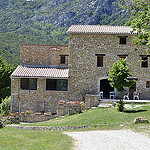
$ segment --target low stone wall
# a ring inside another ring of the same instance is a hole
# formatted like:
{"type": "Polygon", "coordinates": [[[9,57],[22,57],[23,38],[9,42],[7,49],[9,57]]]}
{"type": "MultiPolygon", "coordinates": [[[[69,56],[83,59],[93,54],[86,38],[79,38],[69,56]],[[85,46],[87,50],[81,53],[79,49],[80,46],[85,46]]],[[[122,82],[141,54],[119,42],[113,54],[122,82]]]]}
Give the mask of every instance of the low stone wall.
{"type": "Polygon", "coordinates": [[[99,95],[97,94],[86,94],[85,99],[85,101],[86,107],[90,107],[88,108],[93,107],[97,107],[99,103],[99,95]]]}
{"type": "Polygon", "coordinates": [[[45,121],[56,118],[58,116],[56,115],[39,115],[32,114],[28,115],[15,115],[17,116],[13,118],[16,119],[14,118],[19,118],[19,122],[28,122],[26,123],[40,122],[45,121]]]}
{"type": "Polygon", "coordinates": [[[57,115],[42,115],[28,114],[30,115],[26,114],[19,114],[11,113],[15,115],[11,118],[15,120],[16,119],[20,122],[26,122],[30,123],[37,122],[47,121],[48,120],[53,119],[60,116],[70,115],[78,113],[81,113],[81,110],[84,110],[84,104],[80,105],[82,104],[70,104],[64,103],[66,104],[58,104],[57,107],[57,115]]]}
{"type": "Polygon", "coordinates": [[[57,107],[57,116],[63,116],[69,114],[67,115],[77,114],[75,113],[80,113],[82,109],[83,111],[84,107],[82,105],[72,104],[71,105],[67,104],[58,104],[57,107]]]}
{"type": "Polygon", "coordinates": [[[35,130],[50,131],[54,131],[65,130],[69,130],[80,129],[94,127],[94,128],[102,126],[110,126],[107,124],[98,124],[94,125],[88,125],[74,126],[65,126],[51,127],[37,126],[27,126],[13,125],[7,125],[6,127],[16,128],[19,129],[31,130],[35,130]]]}

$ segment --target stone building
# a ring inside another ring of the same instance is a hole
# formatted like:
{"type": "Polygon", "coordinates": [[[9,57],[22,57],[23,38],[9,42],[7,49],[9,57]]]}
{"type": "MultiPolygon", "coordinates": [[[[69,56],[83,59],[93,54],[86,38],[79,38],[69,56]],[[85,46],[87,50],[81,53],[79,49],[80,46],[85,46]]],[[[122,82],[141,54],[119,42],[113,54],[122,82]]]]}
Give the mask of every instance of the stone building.
{"type": "Polygon", "coordinates": [[[12,111],[24,111],[30,109],[34,111],[49,112],[49,111],[55,114],[58,100],[79,101],[85,100],[85,94],[97,94],[101,91],[103,91],[103,97],[108,98],[111,91],[115,91],[115,95],[119,95],[121,97],[125,94],[131,91],[137,91],[140,95],[140,99],[150,99],[150,56],[146,52],[146,46],[139,47],[139,51],[134,51],[134,45],[132,42],[133,37],[136,36],[136,33],[131,33],[132,28],[124,26],[106,26],[84,25],[73,25],[68,29],[69,39],[69,46],[41,45],[21,45],[21,64],[16,69],[11,76],[12,80],[12,111]],[[119,58],[126,58],[129,65],[132,76],[129,80],[136,79],[137,81],[133,87],[127,88],[125,93],[119,93],[109,85],[108,77],[109,69],[119,58]]]}
{"type": "Polygon", "coordinates": [[[135,46],[132,42],[134,36],[136,36],[136,32],[131,34],[131,28],[126,26],[109,26],[77,25],[73,25],[68,29],[69,37],[69,75],[70,79],[69,85],[70,93],[72,93],[70,97],[73,99],[77,99],[82,100],[86,93],[98,93],[102,90],[105,98],[109,98],[109,93],[114,90],[116,95],[122,93],[117,93],[117,91],[111,88],[108,82],[108,78],[109,68],[113,66],[113,63],[117,61],[120,58],[126,58],[129,65],[132,76],[131,79],[136,79],[137,81],[134,87],[128,89],[124,94],[128,93],[129,91],[134,90],[140,93],[140,99],[150,99],[150,56],[146,52],[146,46],[139,47],[139,51],[134,51],[134,46],[135,46]]]}
{"type": "Polygon", "coordinates": [[[57,108],[57,104],[58,100],[65,99],[68,97],[68,72],[69,74],[68,65],[68,46],[45,45],[30,45],[22,44],[24,45],[20,45],[21,49],[21,63],[15,70],[12,74],[11,77],[11,97],[12,103],[11,108],[12,112],[24,112],[27,110],[32,110],[35,112],[50,112],[55,115],[57,108]]]}

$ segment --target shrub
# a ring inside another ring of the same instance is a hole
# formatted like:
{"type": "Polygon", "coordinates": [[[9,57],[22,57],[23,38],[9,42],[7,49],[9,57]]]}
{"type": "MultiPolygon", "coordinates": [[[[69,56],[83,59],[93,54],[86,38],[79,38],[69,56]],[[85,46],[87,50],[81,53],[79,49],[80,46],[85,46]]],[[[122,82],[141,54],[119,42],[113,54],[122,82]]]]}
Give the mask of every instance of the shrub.
{"type": "Polygon", "coordinates": [[[37,113],[33,113],[36,115],[41,115],[41,112],[35,112],[37,113]]]}
{"type": "Polygon", "coordinates": [[[65,102],[65,100],[59,100],[59,104],[64,104],[65,102]]]}
{"type": "Polygon", "coordinates": [[[122,112],[124,109],[124,104],[123,100],[120,100],[119,103],[118,101],[116,106],[118,111],[122,112]]]}
{"type": "Polygon", "coordinates": [[[4,126],[2,120],[0,118],[0,128],[3,128],[4,126]]]}
{"type": "Polygon", "coordinates": [[[6,116],[8,116],[10,111],[10,105],[11,97],[5,97],[7,98],[3,99],[1,104],[0,105],[0,111],[6,116]]]}
{"type": "Polygon", "coordinates": [[[33,111],[31,110],[26,110],[26,114],[33,114],[33,111]]]}
{"type": "Polygon", "coordinates": [[[3,128],[4,126],[3,119],[2,121],[3,114],[1,112],[0,117],[0,128],[3,128]]]}

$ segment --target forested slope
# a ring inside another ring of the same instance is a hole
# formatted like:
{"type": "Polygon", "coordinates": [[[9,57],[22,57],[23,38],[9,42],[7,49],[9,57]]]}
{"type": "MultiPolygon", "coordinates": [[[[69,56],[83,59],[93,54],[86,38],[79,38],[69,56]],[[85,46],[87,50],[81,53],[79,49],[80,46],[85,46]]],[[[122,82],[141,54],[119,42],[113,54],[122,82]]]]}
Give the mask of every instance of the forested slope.
{"type": "Polygon", "coordinates": [[[27,0],[1,0],[0,3],[0,55],[2,55],[5,60],[12,64],[19,64],[19,44],[57,44],[61,45],[64,44],[68,44],[68,36],[66,32],[69,26],[73,24],[99,24],[108,25],[106,24],[115,25],[124,25],[127,20],[128,22],[129,16],[123,9],[118,6],[118,0],[27,0]]]}

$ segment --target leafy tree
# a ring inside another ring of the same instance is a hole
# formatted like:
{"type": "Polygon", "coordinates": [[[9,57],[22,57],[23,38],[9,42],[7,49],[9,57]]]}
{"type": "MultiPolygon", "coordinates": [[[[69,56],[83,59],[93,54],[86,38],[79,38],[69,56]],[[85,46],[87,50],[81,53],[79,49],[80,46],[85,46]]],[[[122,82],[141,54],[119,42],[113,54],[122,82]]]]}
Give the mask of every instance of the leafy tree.
{"type": "Polygon", "coordinates": [[[12,67],[5,62],[0,55],[0,102],[1,104],[1,100],[5,98],[6,96],[10,96],[10,91],[11,81],[10,76],[13,70],[13,67],[12,67]]]}
{"type": "MultiPolygon", "coordinates": [[[[126,8],[134,17],[135,15],[135,19],[132,20],[127,22],[126,25],[130,25],[133,29],[133,31],[137,30],[137,35],[134,39],[134,41],[137,46],[146,45],[147,47],[147,52],[150,53],[150,0],[122,0],[122,6],[126,8]]],[[[136,46],[135,49],[137,50],[136,46]]]]}
{"type": "Polygon", "coordinates": [[[8,116],[10,111],[10,107],[11,97],[7,97],[4,99],[2,99],[2,103],[0,105],[0,110],[3,115],[8,116]]]}
{"type": "Polygon", "coordinates": [[[128,63],[126,63],[126,59],[119,59],[118,61],[114,63],[112,68],[109,69],[109,75],[110,79],[109,77],[110,84],[112,87],[117,89],[117,91],[122,92],[125,90],[124,87],[130,87],[137,81],[133,80],[129,82],[128,79],[128,77],[132,75],[131,74],[129,70],[128,63]]]}

